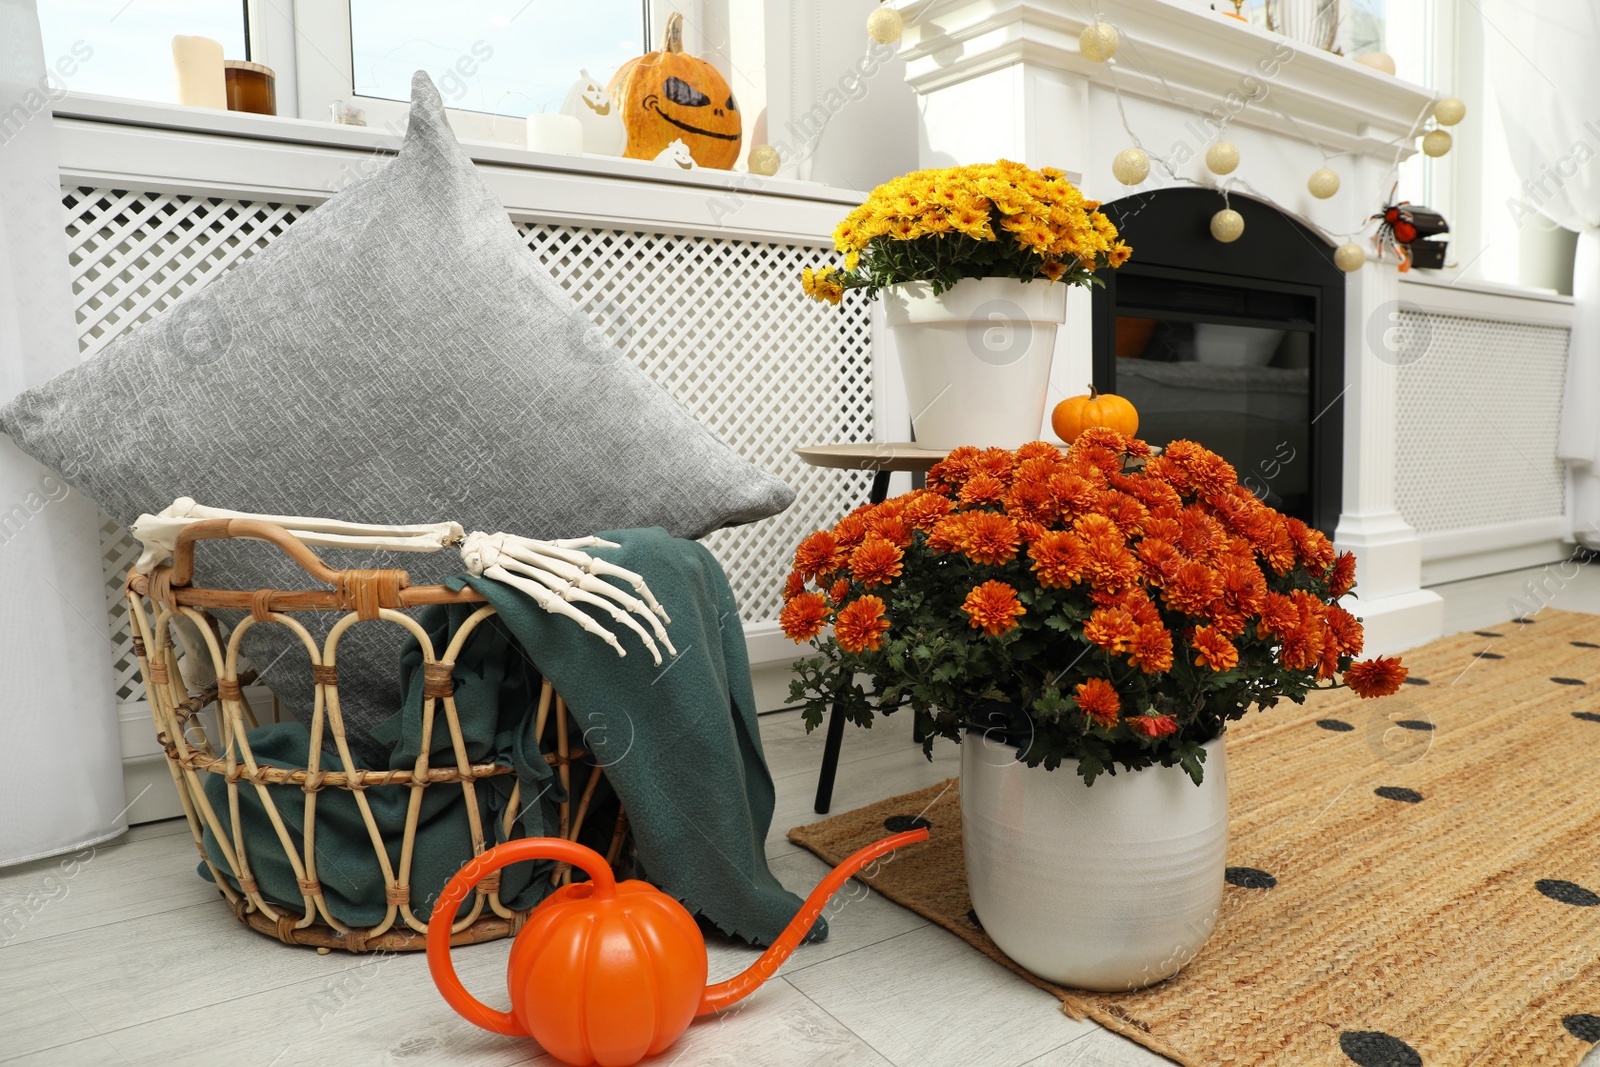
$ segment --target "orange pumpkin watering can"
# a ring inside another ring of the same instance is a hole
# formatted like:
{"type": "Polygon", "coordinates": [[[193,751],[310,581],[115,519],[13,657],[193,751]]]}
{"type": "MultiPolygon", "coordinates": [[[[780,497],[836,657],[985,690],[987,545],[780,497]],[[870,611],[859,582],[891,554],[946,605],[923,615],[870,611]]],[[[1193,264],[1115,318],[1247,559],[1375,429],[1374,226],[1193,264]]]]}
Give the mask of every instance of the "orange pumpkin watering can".
{"type": "Polygon", "coordinates": [[[646,882],[631,880],[618,884],[604,858],[589,848],[562,839],[532,838],[500,844],[464,866],[447,884],[432,913],[427,935],[427,956],[432,977],[449,1004],[468,1021],[500,1034],[533,1037],[549,1054],[575,1066],[627,1067],[670,1046],[697,1016],[720,1010],[744,998],[771,976],[805,936],[831,896],[856,872],[891,850],[929,838],[925,828],[894,835],[858,851],[833,870],[813,892],[782,933],[748,970],[727,981],[707,987],[707,959],[703,936],[683,905],[646,882]],[[532,911],[511,949],[508,974],[512,1011],[497,1011],[472,998],[457,978],[449,953],[452,921],[466,895],[482,878],[512,863],[538,859],[561,860],[587,872],[591,881],[561,887],[532,911]]]}

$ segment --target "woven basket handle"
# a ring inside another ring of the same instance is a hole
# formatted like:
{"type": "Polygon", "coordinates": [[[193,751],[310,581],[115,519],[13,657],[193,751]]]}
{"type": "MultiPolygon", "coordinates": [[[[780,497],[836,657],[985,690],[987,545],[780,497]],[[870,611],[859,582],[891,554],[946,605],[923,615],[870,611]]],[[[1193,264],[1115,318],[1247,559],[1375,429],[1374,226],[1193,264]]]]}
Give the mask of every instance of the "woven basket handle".
{"type": "Polygon", "coordinates": [[[490,1008],[473,997],[460,982],[450,957],[451,930],[455,915],[469,892],[486,876],[512,863],[541,859],[552,859],[572,864],[590,875],[594,899],[610,899],[616,892],[615,876],[602,856],[590,848],[561,838],[526,838],[500,844],[467,863],[450,879],[433,908],[426,937],[426,953],[431,976],[445,999],[462,1017],[487,1030],[511,1036],[530,1036],[514,1014],[490,1008]]]}
{"type": "Polygon", "coordinates": [[[194,543],[201,540],[243,538],[265,541],[278,547],[311,576],[324,583],[336,587],[340,585],[342,572],[332,569],[315,553],[281,526],[257,519],[210,519],[197,521],[186,527],[178,536],[174,551],[171,584],[179,587],[191,585],[194,569],[194,543]]]}

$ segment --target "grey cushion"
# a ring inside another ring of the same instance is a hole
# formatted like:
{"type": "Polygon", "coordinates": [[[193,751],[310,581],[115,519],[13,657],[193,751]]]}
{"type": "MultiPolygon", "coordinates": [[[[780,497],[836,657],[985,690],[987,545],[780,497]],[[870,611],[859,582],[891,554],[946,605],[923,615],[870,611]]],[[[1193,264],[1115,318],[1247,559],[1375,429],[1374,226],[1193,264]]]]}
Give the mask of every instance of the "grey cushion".
{"type": "MultiPolygon", "coordinates": [[[[782,511],[794,497],[784,482],[742,460],[609,343],[539,265],[450,132],[433,83],[418,72],[405,147],[388,167],[330,199],[265,249],[84,364],[0,409],[0,428],[125,525],[183,495],[215,507],[391,524],[455,520],[470,528],[544,537],[580,536],[597,530],[652,526],[689,538],[782,511]]],[[[360,733],[398,707],[398,626],[359,624],[340,644],[341,701],[347,726],[360,733]]],[[[267,545],[200,545],[197,582],[224,587],[308,588],[311,580],[267,545]]],[[[279,696],[301,717],[309,714],[311,688],[305,655],[282,626],[256,626],[244,649],[279,696]]],[[[458,556],[328,552],[335,567],[406,567],[416,585],[462,570],[458,556]]]]}

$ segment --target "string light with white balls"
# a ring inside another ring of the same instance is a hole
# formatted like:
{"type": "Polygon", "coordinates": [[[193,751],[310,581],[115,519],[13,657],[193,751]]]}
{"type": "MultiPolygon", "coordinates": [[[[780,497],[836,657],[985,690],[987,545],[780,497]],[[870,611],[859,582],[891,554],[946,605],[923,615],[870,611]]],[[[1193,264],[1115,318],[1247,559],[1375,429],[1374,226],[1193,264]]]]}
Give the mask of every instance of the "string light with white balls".
{"type": "MultiPolygon", "coordinates": [[[[1466,115],[1465,103],[1454,96],[1436,100],[1429,111],[1420,117],[1410,136],[1430,115],[1436,125],[1423,133],[1420,146],[1423,153],[1435,159],[1449,152],[1454,140],[1443,127],[1457,125],[1466,115]]],[[[1112,174],[1119,183],[1130,186],[1142,184],[1149,175],[1152,157],[1132,131],[1123,108],[1120,90],[1115,81],[1111,81],[1124,127],[1135,144],[1119,151],[1112,161],[1112,174]]],[[[1108,62],[1114,56],[1121,37],[1115,27],[1098,15],[1080,33],[1080,54],[1090,62],[1108,62]]],[[[1222,194],[1225,206],[1210,219],[1210,233],[1219,243],[1232,243],[1242,236],[1245,226],[1243,216],[1228,205],[1227,182],[1213,186],[1222,194]]],[[[1240,152],[1235,144],[1221,139],[1208,146],[1204,164],[1213,175],[1224,178],[1236,171],[1240,161],[1240,152]]],[[[1325,165],[1313,171],[1307,179],[1307,190],[1316,199],[1327,200],[1338,194],[1341,184],[1340,174],[1325,165]]],[[[1347,274],[1361,269],[1367,261],[1367,253],[1360,243],[1349,239],[1337,247],[1332,258],[1336,267],[1347,274]]],[[[1154,157],[1175,181],[1204,186],[1202,182],[1180,175],[1164,158],[1154,157]]],[[[1285,210],[1276,201],[1251,187],[1251,191],[1280,211],[1285,210]]],[[[1394,73],[1380,62],[1367,64],[1390,74],[1394,73]]],[[[1333,157],[1324,150],[1324,162],[1333,157]]]]}
{"type": "MultiPolygon", "coordinates": [[[[1434,159],[1447,154],[1453,146],[1453,136],[1443,128],[1456,125],[1466,116],[1465,104],[1456,97],[1438,99],[1430,110],[1434,126],[1422,133],[1420,147],[1424,154],[1434,159]]],[[[1130,186],[1142,184],[1150,174],[1152,158],[1129,126],[1117,83],[1111,80],[1122,122],[1135,144],[1118,152],[1111,163],[1113,175],[1119,183],[1130,186]]],[[[1090,62],[1110,64],[1120,46],[1120,31],[1098,13],[1079,35],[1080,54],[1090,62]]],[[[904,31],[904,16],[882,0],[879,7],[868,16],[866,29],[871,40],[889,45],[900,40],[904,31]]],[[[1212,185],[1222,194],[1225,206],[1210,219],[1211,235],[1221,243],[1233,243],[1244,233],[1244,217],[1228,205],[1227,181],[1212,185]]],[[[1237,145],[1219,139],[1208,147],[1205,158],[1206,169],[1219,178],[1226,178],[1237,169],[1241,158],[1237,145]]],[[[1309,194],[1322,201],[1334,197],[1342,186],[1339,173],[1326,165],[1309,174],[1306,186],[1309,194]]],[[[1366,263],[1366,252],[1358,241],[1347,240],[1336,249],[1333,259],[1336,266],[1347,273],[1358,270],[1366,263]]],[[[748,164],[753,173],[776,173],[777,153],[764,144],[752,149],[748,164]]],[[[1375,53],[1355,60],[1392,76],[1394,70],[1389,57],[1375,53]]],[[[1162,157],[1155,157],[1172,180],[1198,185],[1206,184],[1176,173],[1175,168],[1162,157]]],[[[1276,201],[1249,187],[1253,193],[1279,210],[1284,210],[1276,201]]],[[[1334,157],[1318,146],[1326,162],[1334,157]]]]}
{"type": "Polygon", "coordinates": [[[887,6],[880,6],[868,16],[866,26],[869,37],[876,42],[882,44],[891,44],[900,40],[904,27],[904,18],[898,10],[887,6]]]}
{"type": "Polygon", "coordinates": [[[781,164],[781,159],[779,154],[773,146],[766,144],[759,144],[752,147],[747,158],[747,167],[750,173],[765,176],[772,176],[776,174],[781,164]]]}

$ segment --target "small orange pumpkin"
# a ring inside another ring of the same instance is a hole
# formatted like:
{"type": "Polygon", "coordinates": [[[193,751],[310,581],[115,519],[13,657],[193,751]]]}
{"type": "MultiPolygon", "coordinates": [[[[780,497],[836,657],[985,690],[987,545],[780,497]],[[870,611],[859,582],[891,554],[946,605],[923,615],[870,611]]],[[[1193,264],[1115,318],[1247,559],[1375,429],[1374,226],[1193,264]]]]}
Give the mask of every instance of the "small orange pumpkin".
{"type": "Polygon", "coordinates": [[[652,160],[675,140],[683,140],[698,166],[729,170],[738,158],[742,136],[742,118],[727,82],[710,62],[683,53],[683,17],[675,11],[667,21],[662,49],[629,61],[619,68],[609,83],[609,96],[620,105],[627,136],[626,158],[652,160]]]}
{"type": "Polygon", "coordinates": [[[1085,430],[1094,426],[1106,426],[1130,437],[1136,434],[1139,423],[1137,411],[1127,399],[1111,394],[1098,394],[1091,383],[1088,395],[1070,397],[1060,402],[1052,411],[1052,427],[1056,434],[1070,444],[1085,430]]]}

